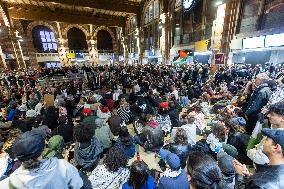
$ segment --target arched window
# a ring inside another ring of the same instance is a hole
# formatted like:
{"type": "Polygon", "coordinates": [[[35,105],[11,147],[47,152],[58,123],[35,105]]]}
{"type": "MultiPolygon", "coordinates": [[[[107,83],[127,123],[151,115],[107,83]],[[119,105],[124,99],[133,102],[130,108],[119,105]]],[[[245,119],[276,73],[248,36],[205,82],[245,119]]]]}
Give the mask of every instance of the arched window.
{"type": "Polygon", "coordinates": [[[39,52],[43,53],[44,52],[57,52],[57,45],[54,32],[47,27],[45,26],[37,26],[33,28],[32,34],[33,38],[34,46],[38,51],[39,52]]]}
{"type": "Polygon", "coordinates": [[[112,38],[109,32],[105,30],[100,30],[99,32],[98,30],[97,37],[97,47],[98,51],[113,51],[113,45],[112,38]]]}
{"type": "Polygon", "coordinates": [[[88,48],[86,40],[86,36],[84,32],[82,30],[75,27],[71,28],[70,28],[67,33],[68,43],[69,50],[87,50],[88,48]]]}
{"type": "Polygon", "coordinates": [[[153,0],[149,2],[145,10],[144,15],[144,20],[145,24],[146,24],[158,18],[160,14],[159,0],[153,0]]]}

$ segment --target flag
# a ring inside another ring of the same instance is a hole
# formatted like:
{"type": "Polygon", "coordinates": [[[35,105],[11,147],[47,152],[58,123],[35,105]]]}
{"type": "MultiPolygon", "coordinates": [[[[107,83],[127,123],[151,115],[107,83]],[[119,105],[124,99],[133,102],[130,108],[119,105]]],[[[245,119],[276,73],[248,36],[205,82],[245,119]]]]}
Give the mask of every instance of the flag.
{"type": "Polygon", "coordinates": [[[180,54],[180,58],[182,58],[182,59],[188,56],[189,55],[185,52],[181,50],[180,49],[179,56],[180,54]]]}

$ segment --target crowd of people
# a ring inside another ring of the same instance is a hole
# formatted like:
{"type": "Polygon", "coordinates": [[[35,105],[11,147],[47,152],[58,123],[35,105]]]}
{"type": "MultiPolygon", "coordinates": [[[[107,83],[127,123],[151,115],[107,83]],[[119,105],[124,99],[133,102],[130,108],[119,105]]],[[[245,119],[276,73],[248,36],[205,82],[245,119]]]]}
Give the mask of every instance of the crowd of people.
{"type": "Polygon", "coordinates": [[[243,66],[221,67],[216,71],[207,65],[181,65],[177,66],[149,64],[145,65],[115,65],[109,66],[53,68],[27,71],[1,73],[0,115],[0,188],[35,189],[64,188],[85,189],[91,188],[100,189],[217,189],[252,189],[256,188],[271,189],[284,189],[284,69],[271,66],[243,66]],[[141,149],[159,159],[159,169],[154,169],[140,158],[141,149]],[[60,79],[52,80],[56,76],[60,79]]]}

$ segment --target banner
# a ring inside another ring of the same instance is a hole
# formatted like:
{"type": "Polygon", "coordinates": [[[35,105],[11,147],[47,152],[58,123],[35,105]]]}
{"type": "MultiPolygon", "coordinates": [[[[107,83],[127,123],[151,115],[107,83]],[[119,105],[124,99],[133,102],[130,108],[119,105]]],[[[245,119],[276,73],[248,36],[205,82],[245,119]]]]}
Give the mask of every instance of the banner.
{"type": "Polygon", "coordinates": [[[205,40],[201,41],[195,42],[195,52],[205,52],[209,50],[210,46],[210,40],[205,40]]]}
{"type": "Polygon", "coordinates": [[[224,53],[217,53],[219,54],[215,54],[214,58],[215,56],[215,64],[222,65],[224,65],[225,62],[224,59],[225,58],[224,53]]]}

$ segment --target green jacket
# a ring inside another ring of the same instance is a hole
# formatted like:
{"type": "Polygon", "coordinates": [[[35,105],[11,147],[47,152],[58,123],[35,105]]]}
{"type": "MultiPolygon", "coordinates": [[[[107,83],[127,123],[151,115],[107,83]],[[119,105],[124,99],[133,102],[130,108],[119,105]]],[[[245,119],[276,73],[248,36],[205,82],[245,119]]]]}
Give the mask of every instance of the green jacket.
{"type": "Polygon", "coordinates": [[[102,144],[105,150],[106,149],[107,149],[111,147],[112,145],[113,135],[108,125],[104,125],[101,127],[96,129],[95,131],[95,135],[97,138],[102,144]]]}

